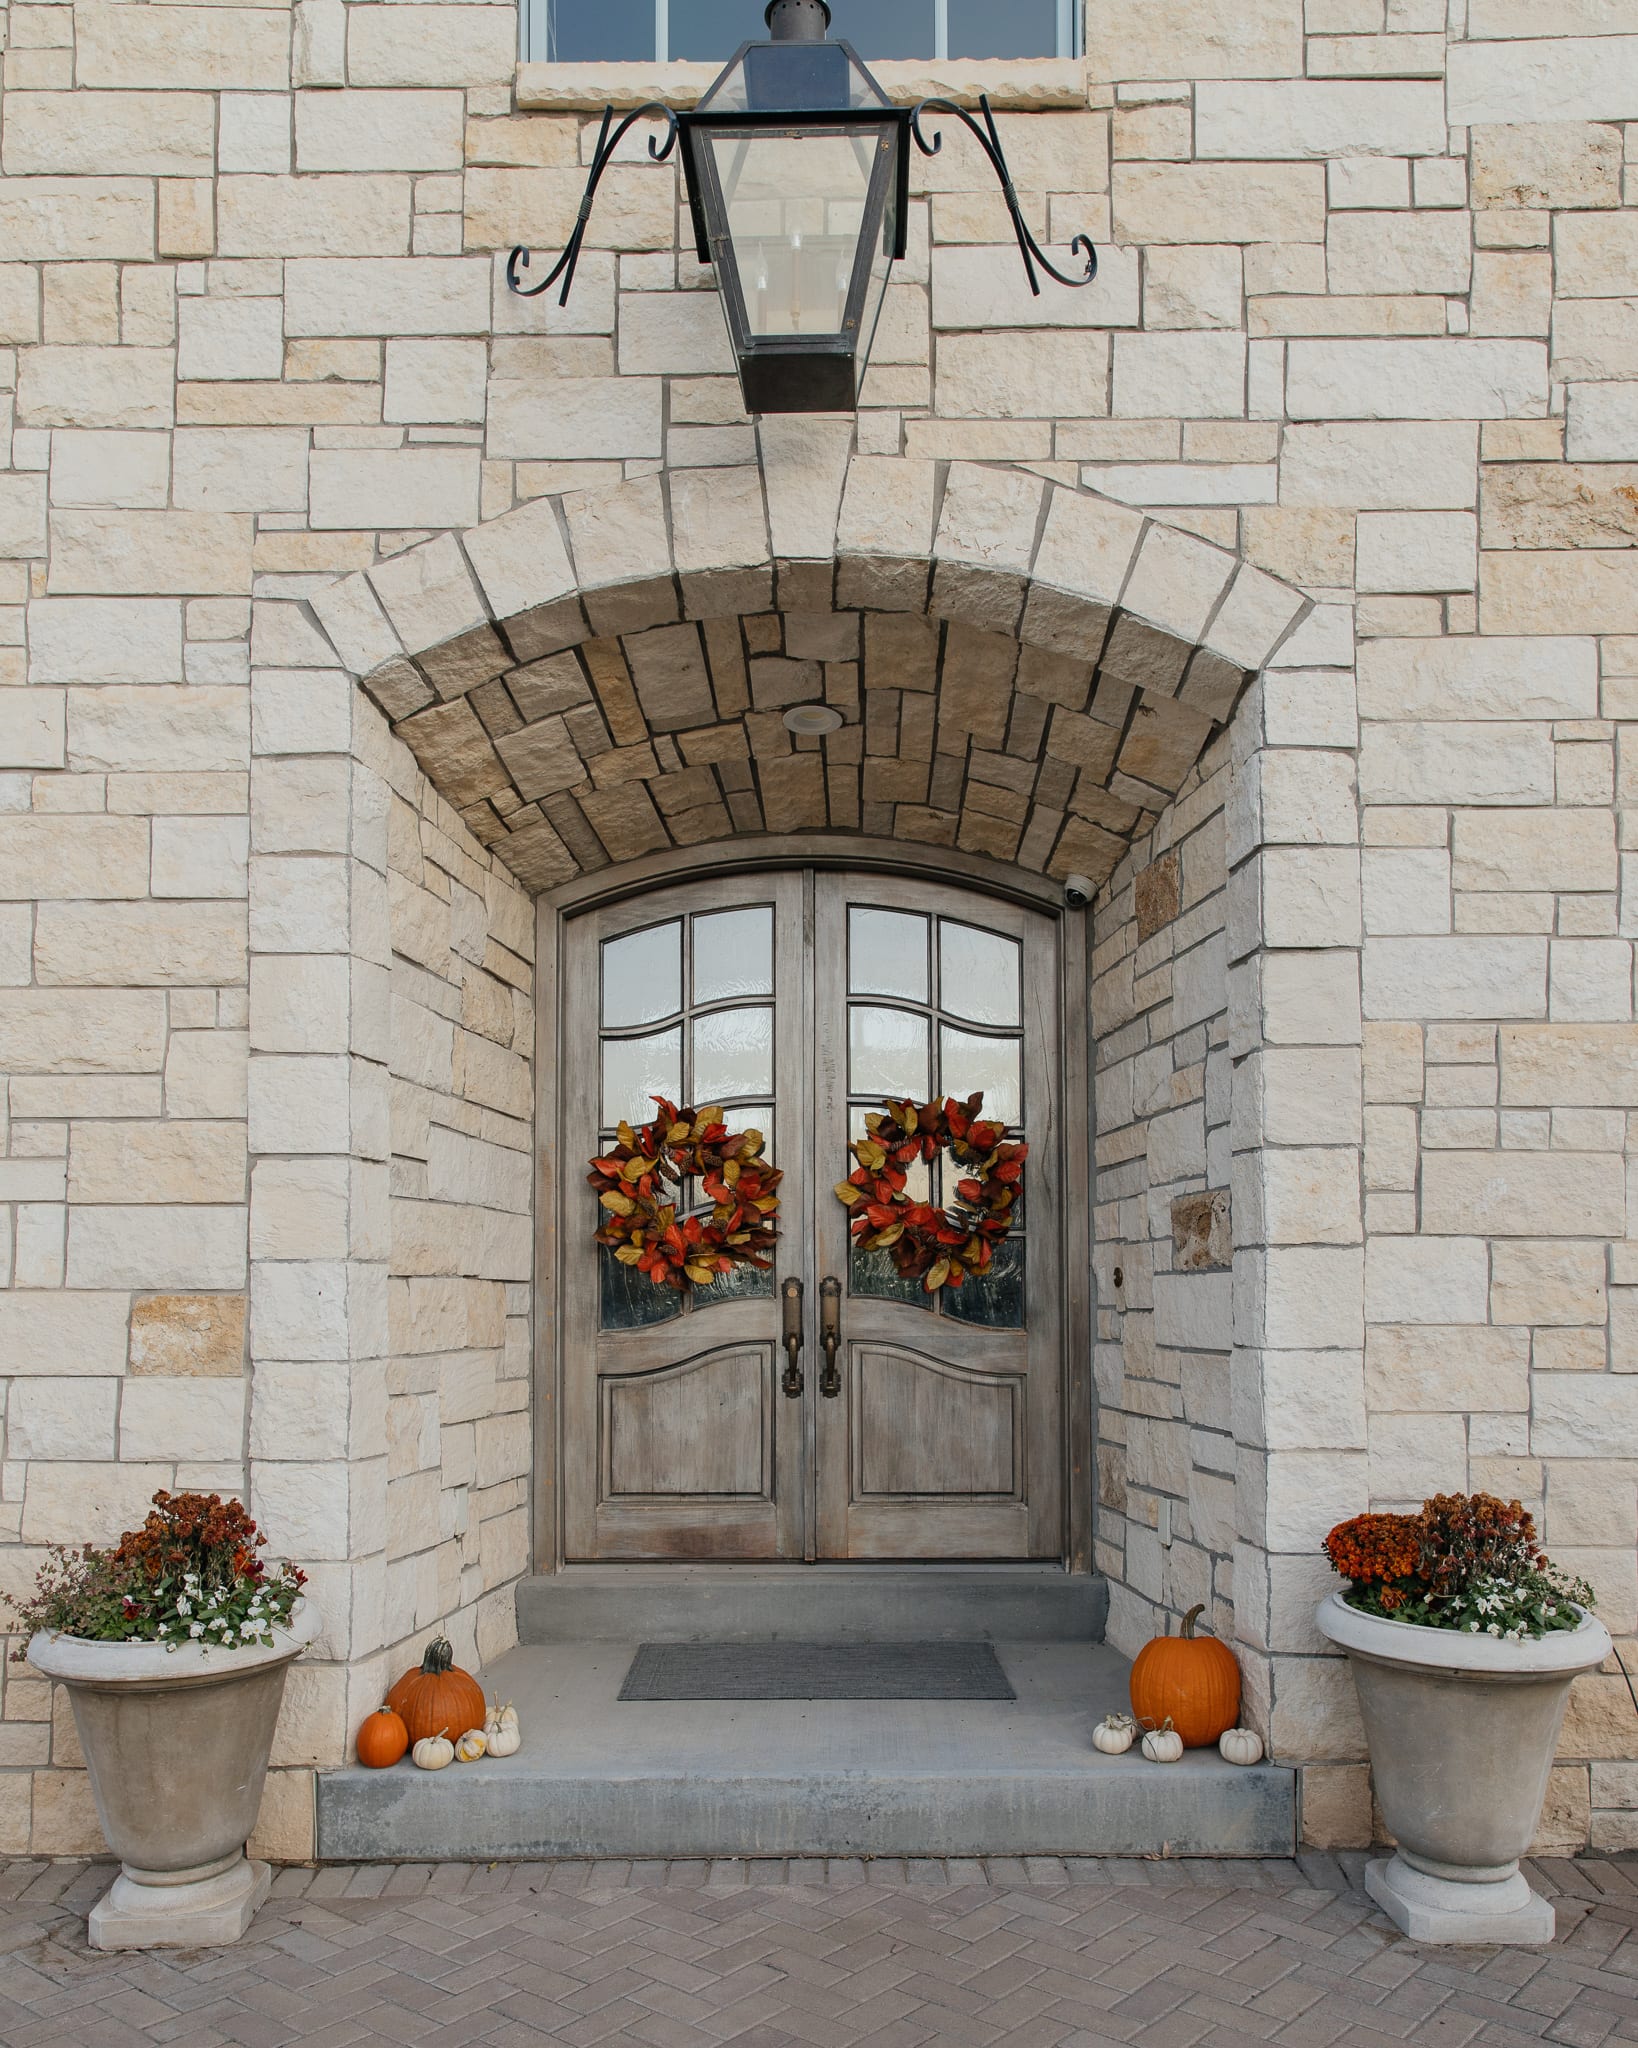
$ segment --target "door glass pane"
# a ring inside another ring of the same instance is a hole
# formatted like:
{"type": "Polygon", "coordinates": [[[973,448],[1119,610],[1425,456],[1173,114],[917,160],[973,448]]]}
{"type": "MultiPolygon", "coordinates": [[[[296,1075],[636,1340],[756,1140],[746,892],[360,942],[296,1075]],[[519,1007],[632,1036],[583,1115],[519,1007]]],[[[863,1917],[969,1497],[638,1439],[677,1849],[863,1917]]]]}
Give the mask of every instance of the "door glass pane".
{"type": "Polygon", "coordinates": [[[653,1114],[651,1097],[659,1094],[678,1104],[681,1094],[681,1028],[675,1028],[639,1039],[606,1039],[603,1044],[603,1124],[610,1128],[623,1118],[637,1125],[648,1120],[653,1114]]]}
{"type": "Polygon", "coordinates": [[[700,1005],[737,997],[773,994],[773,912],[765,906],[696,917],[693,924],[693,1002],[700,1005]]]}
{"type": "Polygon", "coordinates": [[[692,1092],[695,1108],[771,1090],[773,1083],[773,1010],[764,1006],[723,1011],[695,1018],[692,1024],[692,1092]]]}
{"type": "Polygon", "coordinates": [[[875,129],[856,134],[717,134],[710,137],[751,330],[754,335],[840,334],[878,142],[875,129]]]}
{"type": "Polygon", "coordinates": [[[928,919],[923,916],[855,906],[849,912],[849,987],[851,993],[889,995],[920,1003],[928,1001],[928,919]]]}
{"type": "Polygon", "coordinates": [[[893,1265],[888,1251],[853,1249],[850,1262],[850,1292],[857,1297],[897,1302],[932,1310],[935,1302],[926,1293],[919,1279],[900,1276],[893,1265]]]}
{"type": "Polygon", "coordinates": [[[655,0],[550,0],[547,50],[530,53],[554,62],[609,61],[653,61],[655,57],[655,0]]]}
{"type": "Polygon", "coordinates": [[[981,1024],[1014,1025],[1020,1023],[1020,948],[1016,939],[952,920],[940,920],[940,1007],[946,1012],[981,1024]]]}
{"type": "Polygon", "coordinates": [[[632,933],[604,943],[602,950],[603,984],[602,1022],[605,1028],[620,1028],[659,1020],[676,1014],[681,1008],[681,923],[675,921],[632,933]]]}
{"type": "Polygon", "coordinates": [[[607,1331],[624,1331],[645,1328],[677,1318],[683,1313],[683,1300],[678,1290],[656,1285],[635,1267],[621,1264],[607,1245],[599,1246],[601,1285],[601,1327],[607,1331]]]}
{"type": "Polygon", "coordinates": [[[948,0],[948,51],[951,58],[1051,57],[1058,54],[1058,0],[977,0],[948,0]]]}
{"type": "Polygon", "coordinates": [[[941,1088],[944,1095],[963,1100],[978,1090],[984,1094],[984,1118],[1015,1126],[1022,1122],[1019,1040],[1008,1038],[984,1038],[946,1026],[941,1027],[941,1088]]]}
{"type": "Polygon", "coordinates": [[[944,1313],[960,1322],[993,1329],[1023,1329],[1026,1241],[1013,1235],[996,1248],[988,1274],[980,1278],[969,1278],[961,1288],[943,1290],[944,1313]]]}
{"type": "Polygon", "coordinates": [[[902,1098],[913,1095],[919,1104],[929,1093],[928,1019],[906,1011],[856,1004],[850,1006],[850,1094],[902,1098]]]}

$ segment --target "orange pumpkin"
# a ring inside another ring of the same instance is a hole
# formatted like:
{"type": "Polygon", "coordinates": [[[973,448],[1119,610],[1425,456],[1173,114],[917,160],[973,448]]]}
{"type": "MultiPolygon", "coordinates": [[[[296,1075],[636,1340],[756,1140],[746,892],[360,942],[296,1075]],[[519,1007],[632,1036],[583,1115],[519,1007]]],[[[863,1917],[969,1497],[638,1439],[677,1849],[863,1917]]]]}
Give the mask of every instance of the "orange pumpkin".
{"type": "Polygon", "coordinates": [[[446,1732],[454,1740],[468,1729],[484,1727],[487,1706],[481,1687],[471,1675],[454,1664],[452,1645],[440,1637],[428,1645],[420,1665],[405,1673],[387,1694],[386,1704],[402,1719],[410,1744],[446,1732]]]}
{"type": "Polygon", "coordinates": [[[1154,1638],[1138,1653],[1129,1677],[1132,1711],[1140,1723],[1156,1727],[1168,1720],[1188,1748],[1212,1745],[1237,1721],[1242,1681],[1234,1653],[1213,1636],[1196,1636],[1193,1628],[1204,1607],[1198,1604],[1185,1615],[1179,1636],[1154,1638]]]}
{"type": "Polygon", "coordinates": [[[360,1763],[369,1768],[386,1768],[398,1762],[406,1753],[409,1747],[408,1731],[400,1715],[390,1706],[384,1704],[365,1719],[358,1733],[357,1750],[360,1763]]]}

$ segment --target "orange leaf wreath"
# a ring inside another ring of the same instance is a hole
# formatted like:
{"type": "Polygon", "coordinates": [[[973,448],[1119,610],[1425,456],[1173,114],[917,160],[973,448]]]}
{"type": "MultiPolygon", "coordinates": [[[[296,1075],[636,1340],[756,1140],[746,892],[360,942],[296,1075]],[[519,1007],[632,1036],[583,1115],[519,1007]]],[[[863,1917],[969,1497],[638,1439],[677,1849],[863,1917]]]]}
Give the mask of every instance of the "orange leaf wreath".
{"type": "Polygon", "coordinates": [[[919,1279],[928,1295],[988,1273],[996,1247],[1009,1236],[1029,1148],[1025,1142],[1005,1142],[1005,1125],[981,1120],[983,1094],[975,1092],[964,1104],[952,1098],[921,1105],[885,1100],[884,1113],[866,1116],[867,1136],[849,1147],[857,1167],[834,1191],[852,1213],[850,1231],[856,1248],[887,1250],[900,1276],[919,1279]],[[965,1170],[953,1202],[945,1208],[911,1201],[906,1192],[908,1170],[918,1162],[927,1164],[947,1149],[965,1170]]]}
{"type": "Polygon", "coordinates": [[[771,1261],[763,1255],[776,1244],[777,1189],[783,1176],[762,1157],[764,1134],[753,1129],[731,1134],[718,1107],[681,1108],[656,1095],[657,1119],[636,1129],[624,1121],[618,1126],[616,1146],[592,1162],[588,1182],[596,1190],[604,1216],[595,1242],[610,1247],[619,1263],[637,1267],[654,1283],[680,1291],[711,1284],[741,1265],[770,1271],[771,1261]],[[697,1215],[678,1219],[674,1190],[686,1175],[698,1178],[714,1206],[709,1221],[697,1215]]]}

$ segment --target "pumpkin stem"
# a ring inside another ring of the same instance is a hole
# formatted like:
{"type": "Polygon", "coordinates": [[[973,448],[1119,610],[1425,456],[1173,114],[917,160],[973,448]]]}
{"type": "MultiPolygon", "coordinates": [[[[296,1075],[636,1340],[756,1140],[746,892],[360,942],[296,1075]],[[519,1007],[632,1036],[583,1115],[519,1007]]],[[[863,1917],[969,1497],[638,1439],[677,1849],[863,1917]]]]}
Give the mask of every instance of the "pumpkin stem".
{"type": "Polygon", "coordinates": [[[446,1638],[438,1638],[429,1643],[423,1655],[421,1670],[425,1674],[437,1675],[449,1671],[453,1664],[453,1651],[451,1643],[446,1638]]]}
{"type": "Polygon", "coordinates": [[[1195,1625],[1197,1618],[1205,1611],[1204,1603],[1194,1605],[1186,1614],[1181,1625],[1180,1635],[1181,1639],[1190,1640],[1194,1639],[1195,1625]]]}

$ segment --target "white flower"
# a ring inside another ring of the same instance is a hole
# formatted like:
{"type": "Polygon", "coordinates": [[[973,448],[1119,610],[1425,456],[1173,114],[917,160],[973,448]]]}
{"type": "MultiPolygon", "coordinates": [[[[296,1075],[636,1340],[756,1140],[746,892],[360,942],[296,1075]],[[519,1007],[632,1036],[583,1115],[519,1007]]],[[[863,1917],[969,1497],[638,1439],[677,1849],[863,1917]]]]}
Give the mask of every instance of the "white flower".
{"type": "Polygon", "coordinates": [[[1502,1632],[1499,1624],[1493,1622],[1488,1624],[1486,1632],[1493,1637],[1499,1637],[1502,1632]]]}
{"type": "Polygon", "coordinates": [[[176,1609],[178,1614],[185,1617],[192,1613],[192,1603],[186,1596],[177,1598],[176,1609]]]}
{"type": "Polygon", "coordinates": [[[189,1636],[196,1639],[202,1637],[204,1633],[204,1626],[201,1622],[195,1621],[189,1625],[189,1636]]]}

